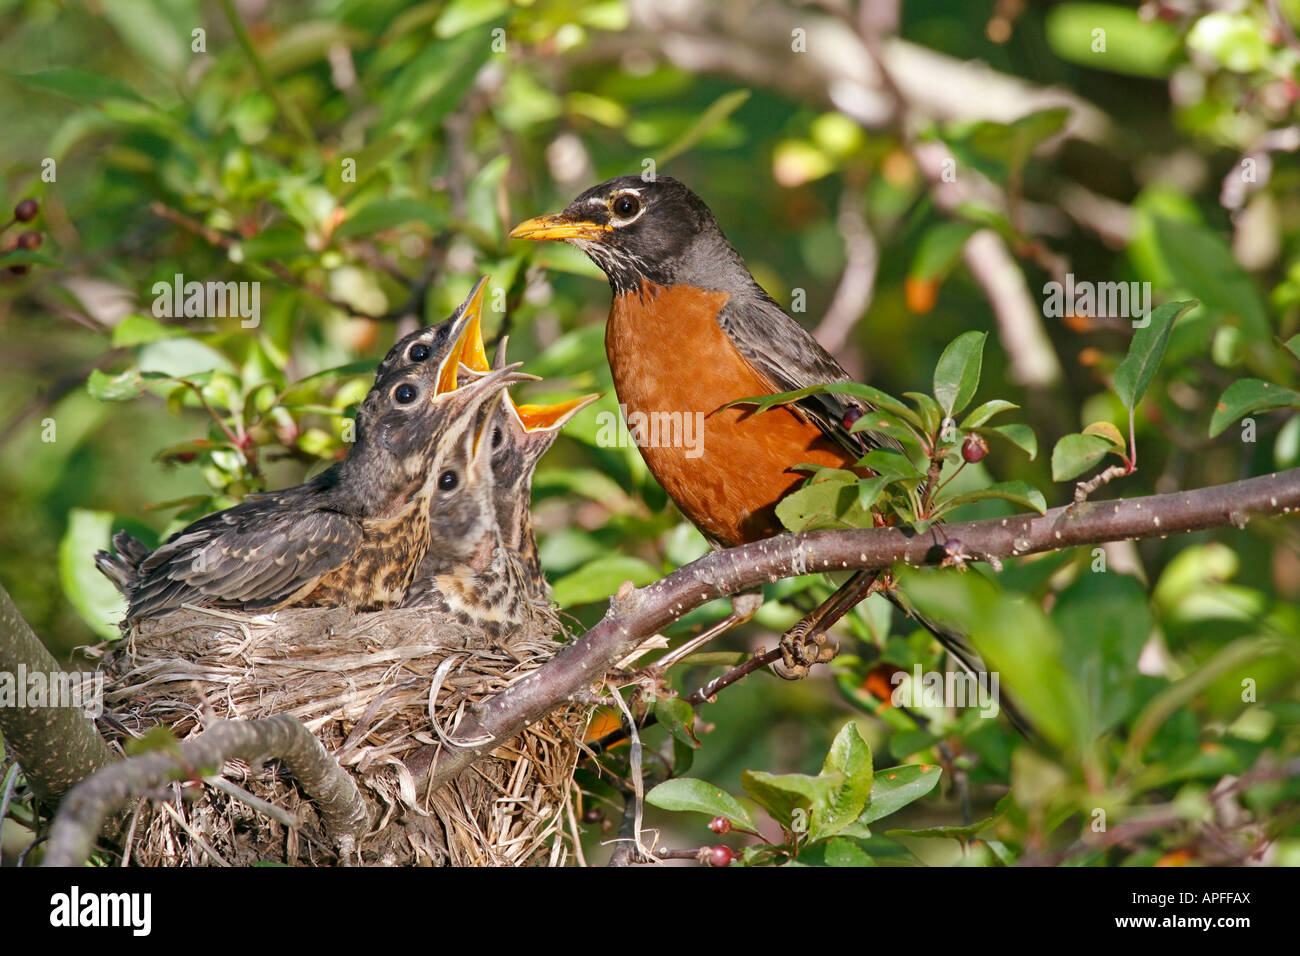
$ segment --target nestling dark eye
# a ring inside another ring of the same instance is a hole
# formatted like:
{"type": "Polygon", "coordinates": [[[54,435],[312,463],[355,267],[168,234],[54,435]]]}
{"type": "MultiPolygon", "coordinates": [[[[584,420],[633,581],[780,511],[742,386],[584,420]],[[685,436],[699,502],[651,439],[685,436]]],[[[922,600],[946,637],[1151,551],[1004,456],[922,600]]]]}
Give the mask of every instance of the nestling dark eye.
{"type": "Polygon", "coordinates": [[[414,402],[418,396],[419,392],[416,387],[408,383],[403,383],[396,387],[393,393],[393,397],[397,403],[404,405],[414,402]]]}
{"type": "Polygon", "coordinates": [[[443,472],[439,477],[438,482],[438,487],[444,491],[450,491],[456,488],[459,480],[456,472],[448,470],[443,472]]]}
{"type": "Polygon", "coordinates": [[[431,349],[427,344],[419,343],[412,345],[408,352],[408,358],[414,362],[421,362],[427,360],[431,353],[431,349]]]}
{"type": "Polygon", "coordinates": [[[629,193],[625,193],[618,196],[614,201],[613,206],[613,210],[617,216],[624,219],[628,219],[637,213],[640,208],[640,203],[638,199],[635,195],[629,193]]]}
{"type": "Polygon", "coordinates": [[[493,429],[492,442],[492,446],[494,449],[500,447],[503,439],[503,434],[500,426],[493,429]]]}

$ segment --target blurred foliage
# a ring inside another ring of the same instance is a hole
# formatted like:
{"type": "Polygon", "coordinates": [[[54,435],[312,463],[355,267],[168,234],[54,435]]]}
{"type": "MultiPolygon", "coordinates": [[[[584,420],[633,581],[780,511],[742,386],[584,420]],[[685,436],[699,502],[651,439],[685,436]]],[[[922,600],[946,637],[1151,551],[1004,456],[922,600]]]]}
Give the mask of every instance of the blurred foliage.
{"type": "MultiPolygon", "coordinates": [[[[914,439],[874,484],[820,472],[782,507],[791,528],[864,523],[873,503],[915,520],[993,516],[1070,501],[1074,480],[1118,460],[1121,473],[1100,494],[1132,495],[1212,484],[1297,465],[1300,454],[1300,177],[1296,164],[1300,2],[1250,2],[1229,13],[1203,4],[904,4],[900,33],[907,42],[1077,97],[996,122],[985,116],[915,116],[909,126],[859,124],[796,71],[773,65],[765,82],[677,66],[638,2],[327,0],[0,1],[0,197],[39,200],[37,218],[1,240],[0,578],[38,631],[59,651],[114,635],[118,602],[89,560],[120,526],[155,542],[189,520],[261,489],[290,485],[345,453],[349,426],[378,358],[403,330],[445,316],[482,272],[493,275],[489,337],[510,333],[512,355],[544,378],[529,397],[608,393],[569,426],[538,472],[534,500],[545,568],[578,626],[595,619],[621,581],[648,582],[707,550],[649,476],[634,446],[601,447],[597,415],[617,409],[601,344],[608,286],[576,249],[507,243],[507,228],[610,176],[657,167],[703,195],[765,288],[811,326],[830,307],[845,261],[844,208],[861,215],[880,250],[873,299],[840,357],[858,379],[901,399],[877,420],[914,439]],[[1098,310],[1070,309],[1041,321],[1064,378],[1041,389],[1016,384],[1008,341],[963,252],[981,227],[1002,238],[1038,304],[1064,263],[1082,280],[1150,283],[1158,300],[1145,330],[1098,310]],[[256,314],[186,318],[184,283],[259,283],[256,314]],[[937,144],[986,189],[951,209],[937,204],[914,149],[937,144]],[[919,477],[939,451],[947,505],[917,500],[919,477]],[[1086,135],[1069,121],[1087,103],[1100,118],[1086,135]],[[968,432],[990,440],[976,462],[963,452],[968,432]]],[[[907,593],[929,615],[960,621],[1043,732],[1033,745],[973,708],[887,706],[897,674],[943,669],[936,644],[873,597],[843,624],[844,653],[818,677],[794,685],[751,676],[694,715],[656,703],[644,759],[671,779],[650,803],[726,816],[760,837],[733,838],[741,862],[992,864],[1028,857],[1097,864],[1263,859],[1300,863],[1296,781],[1272,769],[1300,751],[1300,548],[1290,523],[1258,521],[1238,529],[1008,561],[999,575],[984,567],[913,574],[907,593]],[[1114,846],[1099,841],[1109,828],[1158,815],[1167,823],[1114,846]],[[796,809],[817,821],[816,833],[795,827],[796,809]]],[[[773,584],[754,624],[728,638],[734,649],[773,638],[831,586],[812,577],[773,584]]],[[[613,777],[583,768],[592,854],[621,806],[628,751],[617,746],[603,758],[613,777]]],[[[708,843],[691,815],[651,812],[668,843],[708,843]]],[[[675,669],[673,688],[696,688],[721,666],[704,657],[675,669]]],[[[723,613],[720,603],[689,614],[669,634],[687,635],[723,613]]],[[[725,2],[721,28],[752,26],[748,2],[725,2]]],[[[790,16],[833,24],[824,12],[796,6],[790,16]]]]}

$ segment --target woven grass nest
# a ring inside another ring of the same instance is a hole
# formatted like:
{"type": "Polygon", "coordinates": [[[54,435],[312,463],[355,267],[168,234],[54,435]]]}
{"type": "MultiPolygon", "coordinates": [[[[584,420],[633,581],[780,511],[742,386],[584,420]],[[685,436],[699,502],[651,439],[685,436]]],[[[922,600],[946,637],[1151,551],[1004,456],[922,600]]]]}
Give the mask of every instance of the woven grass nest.
{"type": "MultiPolygon", "coordinates": [[[[264,614],[188,609],[139,623],[104,652],[106,712],[123,736],[140,736],[163,725],[184,741],[219,719],[250,719],[286,713],[299,719],[355,779],[371,810],[369,834],[356,845],[360,863],[384,865],[564,865],[576,831],[572,778],[587,717],[582,709],[562,709],[534,724],[435,793],[419,793],[402,760],[413,751],[451,736],[467,708],[500,692],[548,660],[560,646],[552,634],[514,634],[508,642],[491,642],[481,633],[428,610],[404,609],[359,614],[345,609],[297,609],[264,614]]],[[[196,787],[171,784],[163,800],[142,801],[127,841],[125,861],[139,865],[242,865],[268,861],[304,865],[335,865],[342,862],[324,834],[311,802],[275,762],[259,771],[232,760],[217,786],[196,787]]]]}

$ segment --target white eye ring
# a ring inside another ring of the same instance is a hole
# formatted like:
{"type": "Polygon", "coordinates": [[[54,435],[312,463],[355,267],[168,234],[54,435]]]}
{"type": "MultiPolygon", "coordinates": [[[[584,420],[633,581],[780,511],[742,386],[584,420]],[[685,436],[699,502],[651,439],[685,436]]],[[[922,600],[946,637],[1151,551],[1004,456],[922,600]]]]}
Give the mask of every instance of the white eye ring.
{"type": "Polygon", "coordinates": [[[625,189],[616,194],[609,202],[611,217],[610,221],[613,226],[626,226],[638,220],[644,213],[647,206],[637,190],[625,189]],[[637,202],[637,208],[633,214],[626,218],[619,216],[615,209],[616,204],[625,197],[631,197],[637,202]]]}

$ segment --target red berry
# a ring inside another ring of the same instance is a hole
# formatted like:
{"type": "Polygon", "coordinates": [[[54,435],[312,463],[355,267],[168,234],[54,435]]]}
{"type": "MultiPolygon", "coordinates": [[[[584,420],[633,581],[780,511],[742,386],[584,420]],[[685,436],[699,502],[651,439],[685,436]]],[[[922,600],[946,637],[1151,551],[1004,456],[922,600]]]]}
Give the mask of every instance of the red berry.
{"type": "Polygon", "coordinates": [[[856,408],[851,408],[843,414],[842,425],[847,430],[851,430],[853,425],[863,416],[863,410],[856,408]]]}
{"type": "Polygon", "coordinates": [[[709,852],[709,865],[716,867],[726,867],[734,860],[734,852],[728,847],[720,845],[711,848],[709,852]]]}
{"type": "Polygon", "coordinates": [[[21,201],[14,207],[14,217],[21,222],[28,222],[33,220],[37,215],[39,211],[39,203],[34,199],[29,198],[21,201]]]}
{"type": "Polygon", "coordinates": [[[980,461],[987,455],[989,448],[987,441],[980,434],[971,434],[966,437],[962,447],[962,457],[968,463],[976,463],[980,461]]]}
{"type": "Polygon", "coordinates": [[[712,819],[707,827],[716,834],[723,834],[729,832],[732,828],[731,822],[727,817],[719,816],[712,819]]]}
{"type": "Polygon", "coordinates": [[[43,236],[41,232],[33,230],[29,230],[22,233],[18,238],[18,246],[25,250],[33,251],[39,247],[43,240],[43,236]]]}

